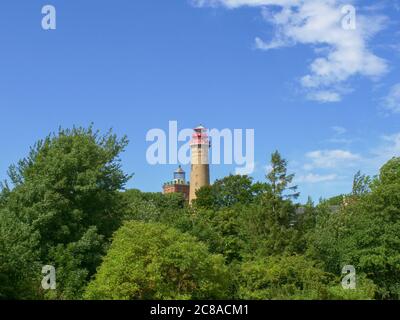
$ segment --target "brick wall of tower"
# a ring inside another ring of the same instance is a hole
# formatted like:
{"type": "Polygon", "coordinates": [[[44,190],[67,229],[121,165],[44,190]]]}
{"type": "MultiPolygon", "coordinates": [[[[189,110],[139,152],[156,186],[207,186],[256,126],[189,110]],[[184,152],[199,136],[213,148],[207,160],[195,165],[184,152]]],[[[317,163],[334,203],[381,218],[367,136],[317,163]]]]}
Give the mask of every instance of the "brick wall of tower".
{"type": "Polygon", "coordinates": [[[182,193],[184,196],[185,200],[189,201],[190,187],[190,186],[186,184],[167,184],[163,186],[163,192],[164,194],[177,193],[182,193]]]}
{"type": "Polygon", "coordinates": [[[192,162],[191,166],[190,187],[190,192],[189,201],[190,203],[197,198],[196,195],[196,191],[202,187],[210,185],[209,155],[209,145],[207,139],[206,143],[197,145],[197,143],[191,146],[192,157],[191,158],[192,162]]]}
{"type": "Polygon", "coordinates": [[[196,195],[196,191],[197,191],[202,187],[210,185],[210,183],[209,164],[194,164],[191,168],[190,190],[190,193],[189,202],[191,202],[197,198],[196,195]]]}

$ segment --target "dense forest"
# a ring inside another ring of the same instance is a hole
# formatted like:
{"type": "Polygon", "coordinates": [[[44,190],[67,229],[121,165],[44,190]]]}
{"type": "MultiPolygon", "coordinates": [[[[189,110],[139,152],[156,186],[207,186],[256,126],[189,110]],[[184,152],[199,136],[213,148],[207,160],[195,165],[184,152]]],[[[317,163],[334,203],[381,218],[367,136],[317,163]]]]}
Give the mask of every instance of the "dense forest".
{"type": "Polygon", "coordinates": [[[34,144],[27,156],[9,169],[9,179],[2,184],[0,198],[0,299],[286,299],[400,299],[400,158],[393,158],[382,167],[374,178],[359,173],[355,174],[352,193],[314,202],[310,199],[304,206],[296,203],[299,193],[293,182],[294,175],[287,171],[287,161],[276,151],[271,158],[271,169],[264,181],[256,182],[247,176],[228,176],[198,191],[198,198],[190,207],[180,194],[165,195],[124,189],[131,176],[123,172],[120,157],[128,142],[126,136],[120,139],[110,131],[104,135],[90,127],[61,130],[34,144]],[[57,290],[44,290],[41,285],[43,265],[51,265],[56,268],[57,290]],[[344,265],[353,265],[357,272],[355,289],[345,290],[341,284],[344,265]]]}

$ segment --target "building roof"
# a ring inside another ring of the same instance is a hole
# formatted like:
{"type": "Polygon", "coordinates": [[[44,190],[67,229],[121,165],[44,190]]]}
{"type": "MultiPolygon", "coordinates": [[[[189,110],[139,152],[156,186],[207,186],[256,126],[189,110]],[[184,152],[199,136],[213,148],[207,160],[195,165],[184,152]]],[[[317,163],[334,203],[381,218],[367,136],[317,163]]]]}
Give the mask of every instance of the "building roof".
{"type": "Polygon", "coordinates": [[[185,173],[185,172],[179,164],[179,166],[178,169],[174,172],[176,173],[185,173]]]}
{"type": "Polygon", "coordinates": [[[197,127],[193,129],[196,131],[203,131],[207,129],[202,125],[201,124],[197,127]]]}

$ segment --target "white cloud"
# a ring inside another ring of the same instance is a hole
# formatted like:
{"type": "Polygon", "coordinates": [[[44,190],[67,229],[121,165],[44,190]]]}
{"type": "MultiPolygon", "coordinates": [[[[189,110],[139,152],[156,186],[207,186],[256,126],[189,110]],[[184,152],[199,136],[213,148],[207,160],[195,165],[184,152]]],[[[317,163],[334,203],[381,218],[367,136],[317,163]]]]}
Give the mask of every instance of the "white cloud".
{"type": "Polygon", "coordinates": [[[338,177],[337,174],[332,174],[322,175],[310,173],[310,174],[305,175],[301,176],[296,179],[296,183],[309,183],[311,184],[324,182],[328,182],[332,181],[337,180],[338,177]]]}
{"type": "Polygon", "coordinates": [[[264,170],[266,174],[272,173],[271,172],[273,168],[272,165],[268,164],[269,165],[264,166],[264,170]]]}
{"type": "Polygon", "coordinates": [[[264,42],[263,40],[258,37],[256,37],[255,40],[255,48],[258,49],[263,50],[267,50],[272,49],[279,48],[285,45],[285,42],[281,40],[277,39],[274,40],[269,43],[264,42]]]}
{"type": "Polygon", "coordinates": [[[332,129],[335,133],[337,135],[342,135],[346,133],[347,131],[348,130],[343,127],[339,126],[333,126],[332,129]]]}
{"type": "Polygon", "coordinates": [[[332,138],[327,141],[334,144],[344,144],[348,145],[353,143],[354,141],[355,140],[344,138],[332,138]]]}
{"type": "Polygon", "coordinates": [[[362,158],[359,155],[351,153],[350,151],[340,150],[318,150],[311,152],[307,153],[306,156],[311,162],[304,165],[304,170],[311,170],[317,168],[336,168],[340,166],[351,166],[362,158]]]}
{"type": "Polygon", "coordinates": [[[383,142],[381,146],[374,150],[373,149],[373,153],[377,159],[379,164],[382,165],[387,161],[394,157],[400,157],[400,133],[395,133],[397,134],[390,135],[386,135],[382,136],[382,138],[383,142]]]}
{"type": "Polygon", "coordinates": [[[387,17],[372,14],[371,10],[363,14],[357,12],[356,30],[344,30],[341,22],[343,18],[342,7],[353,1],[331,0],[191,0],[198,6],[213,6],[222,5],[231,9],[243,6],[261,6],[264,19],[274,27],[275,31],[274,39],[265,42],[260,37],[255,38],[255,45],[257,49],[268,50],[299,44],[309,45],[316,47],[314,51],[317,55],[309,67],[309,73],[303,76],[299,82],[306,91],[308,99],[324,102],[339,102],[345,91],[341,88],[351,77],[359,75],[369,77],[374,79],[386,73],[388,68],[386,61],[374,54],[368,46],[368,41],[386,25],[387,17]]]}
{"type": "Polygon", "coordinates": [[[379,169],[388,161],[394,157],[400,157],[400,132],[394,134],[381,136],[381,140],[377,146],[369,150],[369,155],[364,157],[362,163],[365,171],[373,175],[379,172],[379,169]]]}
{"type": "MultiPolygon", "coordinates": [[[[351,188],[351,178],[359,168],[364,173],[374,175],[378,173],[380,168],[388,161],[394,157],[400,157],[400,132],[389,135],[382,135],[379,142],[374,149],[366,150],[364,154],[360,155],[347,150],[320,150],[309,152],[305,154],[306,160],[303,165],[297,166],[295,171],[300,172],[296,179],[295,183],[313,184],[317,185],[330,182],[330,185],[341,183],[351,188]]],[[[339,127],[333,127],[338,134],[340,136],[346,132],[345,128],[339,127]]]]}
{"type": "Polygon", "coordinates": [[[389,93],[387,97],[384,100],[384,105],[385,109],[393,113],[400,113],[400,83],[398,83],[391,88],[389,93]]]}
{"type": "Polygon", "coordinates": [[[293,5],[299,2],[299,0],[192,0],[191,2],[195,5],[200,7],[205,6],[216,6],[221,5],[225,6],[229,8],[237,8],[243,6],[258,6],[277,5],[282,6],[293,5]]]}
{"type": "Polygon", "coordinates": [[[334,136],[331,139],[327,140],[329,143],[340,144],[346,144],[348,145],[354,142],[354,141],[355,140],[344,137],[344,135],[348,132],[346,128],[339,126],[334,126],[331,128],[334,132],[334,136]]]}
{"type": "Polygon", "coordinates": [[[312,92],[307,95],[307,96],[309,100],[318,101],[324,103],[337,102],[341,101],[341,96],[339,93],[330,91],[315,91],[317,92],[312,92]]]}

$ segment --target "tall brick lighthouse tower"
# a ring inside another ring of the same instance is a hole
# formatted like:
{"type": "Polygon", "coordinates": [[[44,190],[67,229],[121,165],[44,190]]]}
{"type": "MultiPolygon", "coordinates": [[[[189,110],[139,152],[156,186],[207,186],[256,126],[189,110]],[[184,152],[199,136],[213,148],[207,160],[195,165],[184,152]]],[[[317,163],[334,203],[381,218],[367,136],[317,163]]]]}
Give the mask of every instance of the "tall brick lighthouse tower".
{"type": "Polygon", "coordinates": [[[190,191],[189,202],[191,203],[196,197],[196,191],[202,187],[210,184],[209,157],[210,140],[209,139],[206,128],[200,126],[195,128],[190,145],[191,145],[191,151],[192,155],[190,186],[190,191]]]}

